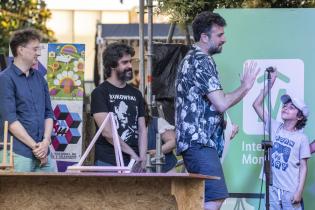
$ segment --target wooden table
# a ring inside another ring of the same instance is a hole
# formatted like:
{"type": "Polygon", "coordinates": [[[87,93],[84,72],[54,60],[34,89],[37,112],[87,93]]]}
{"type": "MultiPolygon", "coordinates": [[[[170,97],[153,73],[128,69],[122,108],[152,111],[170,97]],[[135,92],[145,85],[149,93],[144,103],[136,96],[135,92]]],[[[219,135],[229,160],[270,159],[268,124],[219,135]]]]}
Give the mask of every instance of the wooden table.
{"type": "Polygon", "coordinates": [[[216,179],[216,177],[206,176],[196,174],[174,173],[170,174],[160,173],[143,173],[139,174],[131,173],[73,173],[18,173],[0,172],[0,209],[12,209],[16,210],[21,209],[25,210],[28,209],[55,209],[84,210],[88,209],[95,210],[99,209],[106,210],[116,209],[141,210],[148,210],[152,209],[163,210],[177,209],[181,210],[192,209],[194,210],[203,209],[204,197],[204,179],[216,179]]]}

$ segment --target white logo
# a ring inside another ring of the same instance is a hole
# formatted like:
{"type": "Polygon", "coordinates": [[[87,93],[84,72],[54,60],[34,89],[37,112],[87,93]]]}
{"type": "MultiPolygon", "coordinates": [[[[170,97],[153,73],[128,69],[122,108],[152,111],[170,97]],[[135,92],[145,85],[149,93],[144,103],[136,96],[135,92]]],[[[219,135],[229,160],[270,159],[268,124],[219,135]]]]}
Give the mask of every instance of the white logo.
{"type": "MultiPolygon", "coordinates": [[[[280,110],[282,105],[280,99],[281,96],[286,93],[292,94],[294,96],[304,99],[304,64],[302,60],[298,59],[270,59],[262,60],[259,59],[255,60],[251,60],[257,63],[258,68],[260,68],[260,72],[253,87],[246,96],[243,100],[243,129],[246,134],[251,135],[263,135],[263,124],[252,107],[252,104],[260,92],[264,87],[264,82],[267,89],[267,73],[265,72],[266,68],[271,66],[276,68],[278,72],[278,76],[276,81],[271,91],[271,108],[272,118],[276,118],[277,120],[281,121],[280,110]]],[[[265,109],[267,112],[267,107],[265,102],[265,109]]],[[[249,61],[248,59],[244,64],[249,61]]]]}

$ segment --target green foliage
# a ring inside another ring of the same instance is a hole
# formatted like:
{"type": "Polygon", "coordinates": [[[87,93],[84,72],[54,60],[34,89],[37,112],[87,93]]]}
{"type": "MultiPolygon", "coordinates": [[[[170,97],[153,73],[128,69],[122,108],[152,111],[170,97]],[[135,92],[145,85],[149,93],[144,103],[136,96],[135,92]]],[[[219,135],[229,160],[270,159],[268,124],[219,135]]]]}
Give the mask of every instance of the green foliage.
{"type": "Polygon", "coordinates": [[[315,0],[245,0],[242,5],[243,7],[252,8],[311,8],[315,6],[315,0]]]}
{"type": "Polygon", "coordinates": [[[213,4],[213,1],[195,0],[157,0],[158,4],[157,13],[160,13],[165,14],[169,16],[171,21],[173,22],[180,23],[190,23],[196,14],[202,11],[208,10],[212,10],[211,11],[215,8],[213,4]]]}
{"type": "Polygon", "coordinates": [[[159,15],[159,13],[167,15],[170,17],[171,22],[175,22],[180,24],[184,24],[191,23],[194,17],[199,13],[203,11],[212,11],[217,8],[304,8],[315,7],[315,0],[156,0],[158,4],[156,11],[159,15]]]}
{"type": "Polygon", "coordinates": [[[46,27],[47,20],[51,17],[51,13],[46,7],[46,3],[42,0],[1,0],[0,7],[0,51],[5,52],[7,55],[8,51],[9,41],[11,33],[16,30],[31,27],[35,28],[42,32],[44,42],[51,41],[55,41],[54,36],[54,32],[46,27]]]}

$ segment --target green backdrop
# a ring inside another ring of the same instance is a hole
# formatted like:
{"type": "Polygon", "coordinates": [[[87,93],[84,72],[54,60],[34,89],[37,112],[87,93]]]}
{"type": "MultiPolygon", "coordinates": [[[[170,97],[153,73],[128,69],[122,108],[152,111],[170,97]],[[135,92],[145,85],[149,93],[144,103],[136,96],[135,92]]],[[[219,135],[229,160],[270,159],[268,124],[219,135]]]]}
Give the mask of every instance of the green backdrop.
{"type": "MultiPolygon", "coordinates": [[[[227,20],[227,26],[225,29],[225,34],[227,42],[223,47],[222,53],[215,56],[215,60],[219,69],[220,76],[225,92],[230,92],[240,85],[239,75],[242,71],[244,62],[249,59],[253,59],[257,61],[262,71],[269,65],[277,66],[282,74],[277,82],[277,87],[273,91],[272,108],[273,106],[272,116],[279,119],[279,113],[280,107],[279,96],[286,92],[293,92],[303,98],[311,111],[305,131],[311,141],[314,137],[315,133],[314,129],[315,125],[315,98],[312,92],[314,91],[315,65],[315,9],[220,9],[215,11],[219,13],[227,20]]],[[[250,121],[253,120],[259,123],[258,119],[249,103],[253,98],[248,98],[243,101],[232,108],[228,112],[233,122],[240,126],[240,131],[236,138],[232,140],[226,157],[223,164],[225,175],[230,193],[250,193],[249,195],[260,192],[260,183],[259,175],[261,171],[261,162],[263,153],[259,145],[263,137],[262,132],[262,126],[258,126],[250,121]]],[[[306,209],[312,209],[315,205],[315,159],[313,156],[308,162],[309,168],[306,186],[304,192],[304,198],[306,209]]],[[[256,96],[262,84],[262,77],[260,76],[260,81],[256,81],[255,87],[250,94],[256,96]]],[[[245,201],[257,209],[258,203],[258,199],[246,199],[245,201]]],[[[239,202],[234,204],[235,209],[243,209],[239,202]]],[[[231,208],[225,204],[225,209],[231,208]]]]}

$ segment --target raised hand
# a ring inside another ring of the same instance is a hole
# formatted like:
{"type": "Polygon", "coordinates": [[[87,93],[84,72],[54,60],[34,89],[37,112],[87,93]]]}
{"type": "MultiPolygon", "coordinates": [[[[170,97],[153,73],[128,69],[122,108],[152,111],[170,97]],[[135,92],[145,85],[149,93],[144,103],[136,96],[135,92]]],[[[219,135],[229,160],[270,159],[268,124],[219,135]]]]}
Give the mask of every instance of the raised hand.
{"type": "Polygon", "coordinates": [[[274,66],[275,71],[270,73],[271,77],[271,88],[273,86],[278,74],[277,70],[274,66]]]}
{"type": "Polygon", "coordinates": [[[245,68],[242,76],[241,77],[241,86],[242,86],[248,90],[250,90],[254,84],[255,81],[258,74],[260,70],[261,69],[257,68],[257,63],[253,61],[250,61],[245,63],[245,68]]]}

